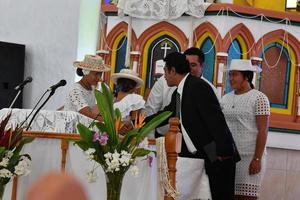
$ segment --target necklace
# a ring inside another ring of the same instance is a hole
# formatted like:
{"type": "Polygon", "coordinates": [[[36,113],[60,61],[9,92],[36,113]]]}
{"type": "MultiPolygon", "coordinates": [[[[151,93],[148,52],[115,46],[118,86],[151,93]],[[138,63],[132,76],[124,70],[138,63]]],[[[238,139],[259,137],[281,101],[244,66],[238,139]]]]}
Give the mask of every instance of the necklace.
{"type": "Polygon", "coordinates": [[[240,95],[236,95],[234,92],[232,99],[232,106],[230,106],[234,109],[239,101],[241,97],[240,95]]]}
{"type": "Polygon", "coordinates": [[[235,108],[235,96],[237,95],[233,94],[232,103],[232,108],[235,108]]]}

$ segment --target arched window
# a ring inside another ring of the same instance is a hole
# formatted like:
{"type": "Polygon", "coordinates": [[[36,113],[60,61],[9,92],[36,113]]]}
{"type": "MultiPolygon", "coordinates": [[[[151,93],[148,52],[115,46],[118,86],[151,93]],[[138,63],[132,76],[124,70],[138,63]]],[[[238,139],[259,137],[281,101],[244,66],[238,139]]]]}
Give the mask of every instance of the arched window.
{"type": "Polygon", "coordinates": [[[270,44],[263,49],[263,53],[260,54],[263,59],[262,64],[262,71],[260,75],[260,81],[259,88],[263,93],[267,95],[271,104],[271,107],[277,108],[281,108],[288,109],[289,94],[289,90],[291,71],[291,60],[288,52],[286,48],[279,43],[275,42],[270,44]]]}
{"type": "Polygon", "coordinates": [[[175,39],[170,36],[166,34],[162,34],[164,35],[159,36],[155,39],[151,43],[148,49],[147,55],[147,69],[146,88],[151,88],[156,80],[158,78],[163,75],[164,71],[163,70],[164,64],[163,60],[166,55],[172,52],[181,52],[179,44],[175,39]]]}
{"type": "MultiPolygon", "coordinates": [[[[227,68],[229,68],[230,64],[232,59],[242,59],[242,48],[240,42],[236,39],[234,39],[229,47],[228,51],[227,68]]],[[[229,73],[226,73],[225,91],[225,94],[230,92],[232,90],[230,84],[229,77],[229,73]]]]}
{"type": "MultiPolygon", "coordinates": [[[[126,34],[125,32],[121,32],[114,40],[113,44],[111,48],[112,53],[111,56],[111,74],[120,72],[121,69],[124,68],[126,52],[127,39],[126,34]]],[[[110,86],[113,87],[113,83],[114,82],[110,81],[110,86]]]]}
{"type": "Polygon", "coordinates": [[[210,37],[207,37],[203,42],[200,48],[203,52],[205,54],[205,58],[204,67],[203,76],[212,83],[213,83],[214,79],[214,73],[215,55],[215,48],[213,44],[213,42],[210,37]]]}
{"type": "Polygon", "coordinates": [[[118,43],[116,55],[116,64],[114,72],[116,73],[120,72],[121,69],[124,68],[126,52],[127,38],[125,35],[118,43]]]}

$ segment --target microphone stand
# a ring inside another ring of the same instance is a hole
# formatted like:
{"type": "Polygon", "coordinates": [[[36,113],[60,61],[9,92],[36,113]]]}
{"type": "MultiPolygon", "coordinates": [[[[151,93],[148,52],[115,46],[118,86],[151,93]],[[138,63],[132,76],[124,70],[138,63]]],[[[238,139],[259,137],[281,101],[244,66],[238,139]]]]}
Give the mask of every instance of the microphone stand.
{"type": "Polygon", "coordinates": [[[9,108],[13,108],[12,107],[20,94],[22,91],[23,87],[21,87],[18,91],[18,92],[10,105],[9,108]]]}
{"type": "Polygon", "coordinates": [[[26,122],[33,112],[34,110],[38,105],[43,98],[46,94],[48,91],[47,89],[39,99],[38,101],[29,114],[25,119],[20,125],[21,128],[22,126],[22,125],[26,122]]]}
{"type": "MultiPolygon", "coordinates": [[[[46,99],[42,104],[36,111],[30,121],[28,125],[27,126],[26,131],[28,131],[34,119],[38,113],[42,108],[48,101],[50,98],[55,92],[56,91],[52,89],[50,93],[46,99]]],[[[49,90],[45,91],[48,92],[48,91],[49,90]]]]}

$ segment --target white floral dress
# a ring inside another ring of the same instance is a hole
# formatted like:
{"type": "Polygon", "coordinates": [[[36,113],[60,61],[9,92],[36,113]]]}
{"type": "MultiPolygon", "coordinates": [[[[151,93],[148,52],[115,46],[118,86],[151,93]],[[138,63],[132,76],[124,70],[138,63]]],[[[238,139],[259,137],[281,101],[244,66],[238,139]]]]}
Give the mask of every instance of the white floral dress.
{"type": "Polygon", "coordinates": [[[85,89],[85,88],[78,83],[74,83],[69,93],[66,98],[66,101],[64,106],[64,110],[70,111],[74,111],[78,112],[83,108],[89,106],[89,107],[93,107],[97,104],[96,103],[94,92],[94,89],[90,90],[85,89]]]}
{"type": "Polygon", "coordinates": [[[245,93],[240,95],[236,95],[233,91],[223,96],[221,102],[221,106],[227,123],[232,133],[241,157],[241,161],[237,163],[236,167],[235,190],[235,195],[253,196],[258,197],[260,192],[262,178],[265,172],[266,162],[266,149],[261,162],[262,166],[261,172],[257,174],[253,175],[249,175],[249,167],[254,155],[256,146],[256,140],[258,132],[256,122],[256,115],[270,115],[270,106],[268,98],[261,92],[257,90],[253,89],[245,93]]]}

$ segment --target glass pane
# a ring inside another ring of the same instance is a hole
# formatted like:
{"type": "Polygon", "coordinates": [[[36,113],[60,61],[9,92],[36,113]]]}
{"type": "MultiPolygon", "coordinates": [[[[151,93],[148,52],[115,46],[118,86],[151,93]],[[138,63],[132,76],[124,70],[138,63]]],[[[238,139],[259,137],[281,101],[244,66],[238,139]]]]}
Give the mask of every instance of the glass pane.
{"type": "Polygon", "coordinates": [[[279,43],[275,43],[265,48],[264,52],[265,51],[262,64],[262,70],[260,80],[260,90],[267,95],[271,103],[271,107],[287,108],[289,77],[290,64],[288,55],[285,48],[283,48],[279,43]]]}
{"type": "Polygon", "coordinates": [[[124,68],[126,52],[127,41],[127,37],[123,37],[120,41],[118,45],[118,46],[117,50],[118,49],[116,58],[116,62],[115,73],[121,72],[119,71],[123,68],[124,68]]]}
{"type": "Polygon", "coordinates": [[[203,76],[212,83],[213,83],[214,73],[215,54],[215,49],[213,45],[213,41],[208,37],[204,42],[200,48],[204,53],[205,54],[205,58],[204,67],[203,76]]]}
{"type": "MultiPolygon", "coordinates": [[[[240,59],[242,58],[242,54],[240,45],[238,41],[238,40],[235,39],[231,44],[228,50],[228,57],[227,64],[227,68],[229,68],[230,64],[232,59],[240,59]]],[[[230,74],[226,72],[225,90],[225,94],[231,92],[232,90],[230,86],[229,75],[230,74]]]]}
{"type": "Polygon", "coordinates": [[[164,63],[163,58],[168,54],[172,52],[180,52],[180,48],[178,42],[173,38],[167,35],[162,35],[153,41],[150,46],[148,50],[147,69],[147,73],[146,88],[152,88],[153,85],[158,78],[163,75],[164,71],[163,72],[164,63]]]}

